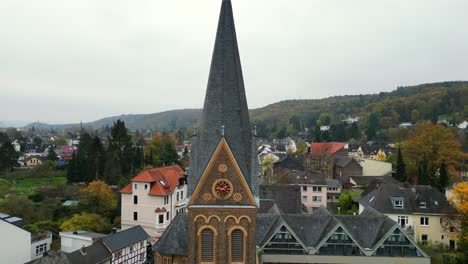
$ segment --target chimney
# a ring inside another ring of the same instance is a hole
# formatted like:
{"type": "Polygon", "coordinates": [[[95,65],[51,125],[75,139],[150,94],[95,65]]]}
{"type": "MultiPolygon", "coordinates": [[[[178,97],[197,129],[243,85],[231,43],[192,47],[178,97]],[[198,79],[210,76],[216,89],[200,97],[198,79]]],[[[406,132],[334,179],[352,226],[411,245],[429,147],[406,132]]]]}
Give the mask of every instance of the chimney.
{"type": "Polygon", "coordinates": [[[87,254],[86,251],[86,247],[85,249],[84,244],[81,249],[80,250],[80,251],[82,255],[86,255],[87,254]]]}

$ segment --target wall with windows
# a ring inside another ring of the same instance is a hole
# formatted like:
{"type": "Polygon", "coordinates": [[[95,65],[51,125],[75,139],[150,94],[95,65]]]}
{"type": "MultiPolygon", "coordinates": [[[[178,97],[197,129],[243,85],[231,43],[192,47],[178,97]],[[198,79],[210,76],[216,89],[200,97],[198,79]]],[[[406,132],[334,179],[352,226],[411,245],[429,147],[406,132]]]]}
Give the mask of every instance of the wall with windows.
{"type": "Polygon", "coordinates": [[[49,251],[52,243],[52,233],[48,232],[47,234],[42,237],[42,239],[40,239],[36,240],[31,243],[31,260],[39,259],[39,258],[43,257],[44,253],[49,251]]]}
{"type": "Polygon", "coordinates": [[[439,242],[444,244],[450,247],[450,239],[456,246],[457,234],[456,230],[452,228],[452,232],[450,232],[450,226],[445,227],[441,222],[442,216],[423,215],[409,214],[385,214],[390,218],[401,225],[408,234],[412,235],[415,241],[421,242],[425,242],[424,240],[435,242],[439,242]],[[403,227],[402,223],[406,217],[408,222],[403,227]]]}
{"type": "Polygon", "coordinates": [[[178,212],[185,211],[186,203],[186,184],[180,187],[176,187],[173,193],[165,196],[160,196],[148,195],[148,193],[151,188],[151,183],[137,182],[132,182],[132,194],[122,193],[121,198],[122,203],[121,226],[122,229],[126,229],[140,224],[148,234],[153,237],[159,237],[174,218],[178,212]]]}
{"type": "Polygon", "coordinates": [[[415,240],[421,242],[425,242],[424,240],[435,242],[439,242],[444,244],[450,247],[451,239],[456,246],[457,234],[455,229],[451,228],[442,220],[443,216],[423,215],[413,215],[414,235],[415,240]]]}
{"type": "Polygon", "coordinates": [[[322,205],[327,208],[327,186],[325,185],[302,185],[300,186],[301,190],[301,198],[302,202],[308,209],[311,214],[315,208],[319,208],[322,205]]]}
{"type": "Polygon", "coordinates": [[[112,252],[112,259],[111,263],[119,264],[120,263],[130,263],[141,264],[146,262],[147,254],[147,241],[143,240],[132,245],[115,252],[112,252]]]}

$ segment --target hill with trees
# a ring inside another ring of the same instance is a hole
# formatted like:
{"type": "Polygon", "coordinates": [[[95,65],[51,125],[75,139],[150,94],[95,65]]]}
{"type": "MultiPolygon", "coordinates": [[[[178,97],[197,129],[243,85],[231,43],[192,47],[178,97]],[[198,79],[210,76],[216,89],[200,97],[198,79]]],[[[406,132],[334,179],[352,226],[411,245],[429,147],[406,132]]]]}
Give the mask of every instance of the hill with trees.
{"type": "MultiPolygon", "coordinates": [[[[250,110],[251,121],[257,126],[257,130],[260,136],[267,137],[294,133],[305,128],[313,129],[317,126],[338,124],[349,115],[359,117],[359,130],[363,131],[371,127],[371,131],[366,131],[373,137],[378,130],[392,128],[403,122],[410,122],[415,123],[422,120],[437,121],[441,116],[451,123],[459,123],[468,117],[468,107],[465,102],[468,102],[468,81],[449,82],[432,83],[413,86],[399,87],[391,92],[383,92],[376,94],[338,96],[321,99],[287,100],[265,106],[261,108],[250,110]]],[[[175,130],[179,128],[188,128],[195,125],[201,117],[201,109],[183,109],[151,114],[124,115],[105,118],[82,125],[98,128],[112,125],[118,119],[123,120],[129,129],[175,130]]],[[[79,124],[57,125],[50,125],[38,123],[28,125],[28,127],[56,127],[65,128],[75,126],[79,124]]]]}

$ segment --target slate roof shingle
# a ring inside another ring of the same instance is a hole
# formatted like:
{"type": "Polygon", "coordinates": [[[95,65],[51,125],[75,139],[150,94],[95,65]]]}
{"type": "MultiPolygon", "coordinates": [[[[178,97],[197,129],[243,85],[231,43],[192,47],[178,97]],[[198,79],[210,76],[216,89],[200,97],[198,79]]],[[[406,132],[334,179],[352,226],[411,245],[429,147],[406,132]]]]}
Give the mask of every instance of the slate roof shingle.
{"type": "Polygon", "coordinates": [[[121,231],[109,236],[102,239],[102,243],[112,252],[115,252],[121,249],[145,240],[149,238],[149,236],[140,225],[121,231]]]}
{"type": "Polygon", "coordinates": [[[438,214],[442,215],[458,213],[447,200],[444,194],[431,186],[425,185],[420,185],[404,186],[401,184],[397,184],[390,182],[385,182],[369,185],[365,191],[365,195],[358,202],[365,207],[370,207],[384,214],[438,214]],[[395,208],[392,199],[403,199],[403,208],[395,208]],[[421,206],[421,202],[425,202],[425,206],[421,206]]]}
{"type": "Polygon", "coordinates": [[[66,258],[70,264],[94,264],[101,263],[107,260],[111,259],[112,255],[106,247],[100,240],[96,242],[89,246],[84,248],[84,254],[80,249],[70,253],[65,253],[66,258]]]}
{"type": "Polygon", "coordinates": [[[231,1],[223,1],[220,14],[206,93],[202,116],[198,134],[192,141],[192,156],[190,162],[188,189],[189,197],[193,192],[197,184],[222,136],[226,139],[243,174],[254,196],[258,195],[257,179],[260,173],[257,157],[256,139],[253,137],[252,128],[250,124],[243,78],[235,28],[231,1]]]}

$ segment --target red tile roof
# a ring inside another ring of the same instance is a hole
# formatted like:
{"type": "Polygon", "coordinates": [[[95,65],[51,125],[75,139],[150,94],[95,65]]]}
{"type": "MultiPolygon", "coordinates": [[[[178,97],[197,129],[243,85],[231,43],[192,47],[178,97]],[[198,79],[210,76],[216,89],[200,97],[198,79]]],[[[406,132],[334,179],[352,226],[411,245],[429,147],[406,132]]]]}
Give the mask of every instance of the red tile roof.
{"type": "Polygon", "coordinates": [[[310,144],[311,152],[312,156],[319,156],[317,157],[323,156],[327,156],[331,155],[335,153],[346,146],[346,143],[334,142],[323,142],[319,143],[312,143],[310,144]]]}
{"type": "Polygon", "coordinates": [[[129,184],[119,191],[122,193],[127,193],[131,194],[132,192],[132,185],[131,183],[129,184]]]}
{"type": "Polygon", "coordinates": [[[162,207],[163,208],[157,207],[155,210],[156,213],[167,212],[166,208],[162,207]]]}
{"type": "MultiPolygon", "coordinates": [[[[131,182],[141,182],[150,183],[151,187],[147,195],[152,195],[161,196],[166,195],[172,193],[179,183],[179,179],[183,177],[184,171],[177,165],[168,166],[159,168],[154,168],[141,171],[138,175],[131,180],[131,182]]],[[[132,193],[132,184],[130,184],[119,191],[122,193],[132,193]]]]}

